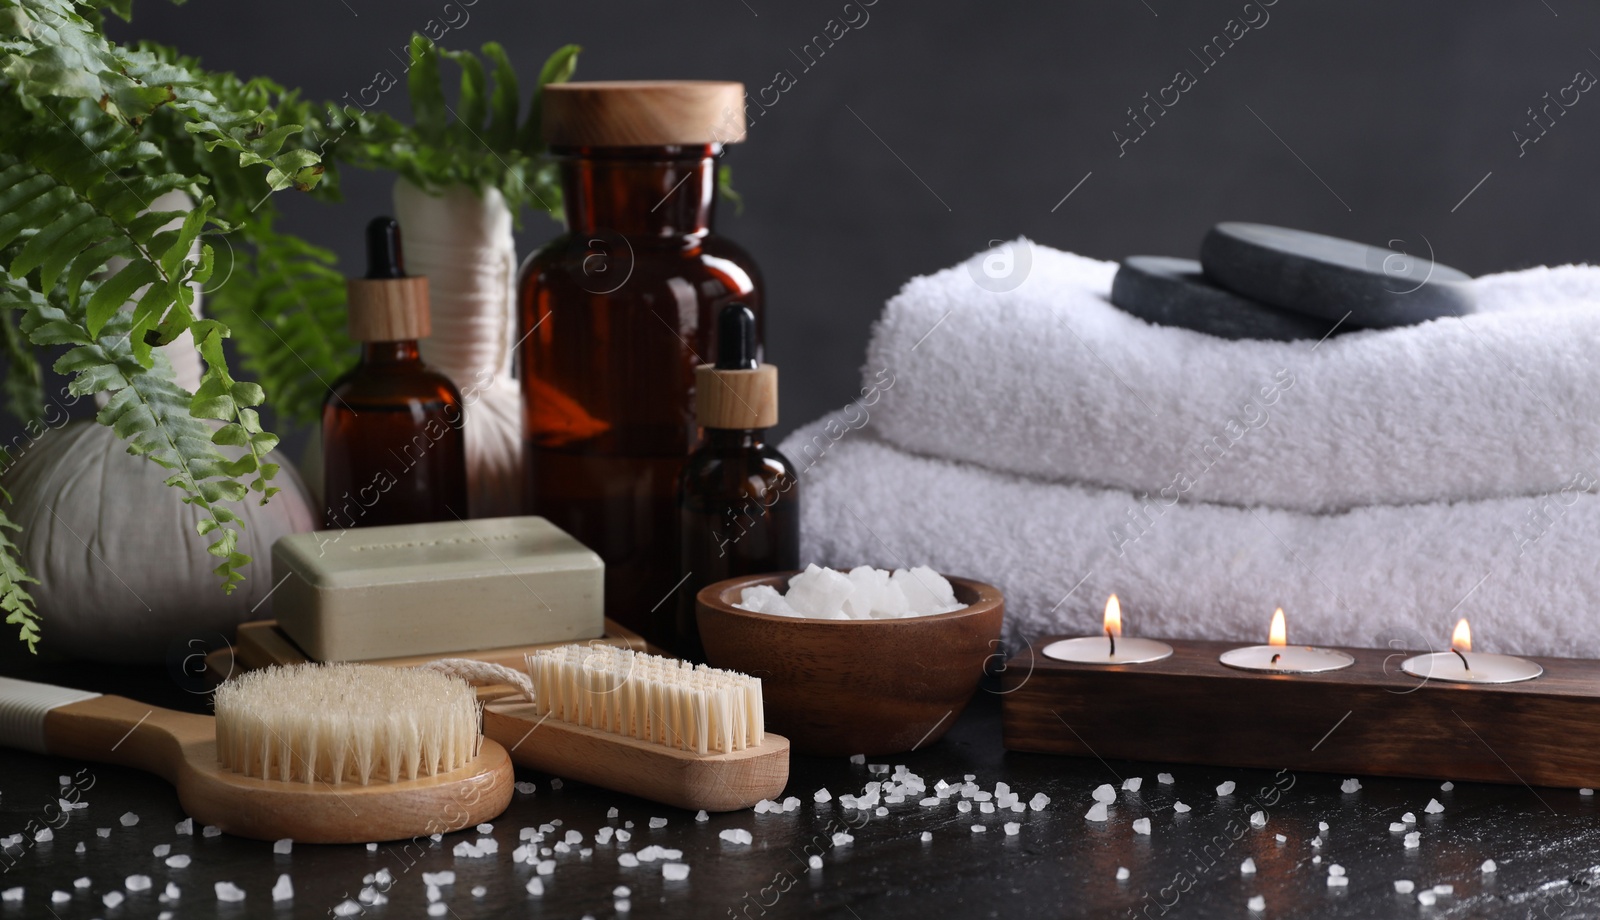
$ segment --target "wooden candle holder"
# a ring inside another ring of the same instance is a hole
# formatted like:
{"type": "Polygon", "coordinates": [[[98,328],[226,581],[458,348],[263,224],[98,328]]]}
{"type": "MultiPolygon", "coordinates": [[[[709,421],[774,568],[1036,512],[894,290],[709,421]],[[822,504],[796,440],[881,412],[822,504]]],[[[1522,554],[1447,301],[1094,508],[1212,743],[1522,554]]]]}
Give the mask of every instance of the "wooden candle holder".
{"type": "Polygon", "coordinates": [[[1233,670],[1217,661],[1220,653],[1248,642],[1172,641],[1172,657],[1139,665],[1103,666],[1061,662],[1039,652],[1058,637],[1043,638],[1009,661],[1003,676],[1003,742],[1009,750],[1108,758],[1340,773],[1569,787],[1600,787],[1600,661],[1530,657],[1546,669],[1542,677],[1517,684],[1484,685],[1423,681],[1399,670],[1409,652],[1343,648],[1357,660],[1348,669],[1315,674],[1273,674],[1233,670]]]}

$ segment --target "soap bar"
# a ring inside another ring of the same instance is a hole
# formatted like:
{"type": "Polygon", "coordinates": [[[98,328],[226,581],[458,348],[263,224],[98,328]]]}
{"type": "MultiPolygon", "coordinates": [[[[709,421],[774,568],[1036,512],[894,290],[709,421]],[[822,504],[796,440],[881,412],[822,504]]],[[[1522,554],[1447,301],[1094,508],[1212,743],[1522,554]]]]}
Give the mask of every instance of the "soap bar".
{"type": "Polygon", "coordinates": [[[273,546],[273,612],[282,630],[314,661],[358,661],[415,655],[442,654],[550,642],[589,640],[603,635],[603,563],[598,555],[543,518],[527,516],[321,531],[280,538],[273,546]]]}
{"type": "Polygon", "coordinates": [[[1468,275],[1425,257],[1309,232],[1259,224],[1226,222],[1215,225],[1202,242],[1200,260],[1208,279],[1235,293],[1302,314],[1372,328],[1389,328],[1475,312],[1476,294],[1468,275]]]}
{"type": "MultiPolygon", "coordinates": [[[[1294,313],[1242,297],[1206,281],[1198,260],[1150,256],[1130,256],[1122,262],[1112,284],[1111,303],[1130,314],[1159,325],[1180,327],[1228,339],[1261,339],[1282,340],[1319,339],[1327,335],[1335,323],[1294,313]]],[[[1339,333],[1357,328],[1347,322],[1338,326],[1339,333]]]]}

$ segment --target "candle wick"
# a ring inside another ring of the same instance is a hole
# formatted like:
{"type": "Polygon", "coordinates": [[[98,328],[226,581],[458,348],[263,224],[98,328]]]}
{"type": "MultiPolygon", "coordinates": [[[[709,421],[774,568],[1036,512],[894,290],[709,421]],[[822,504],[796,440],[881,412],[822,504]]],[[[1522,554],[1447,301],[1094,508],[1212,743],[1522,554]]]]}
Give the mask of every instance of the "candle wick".
{"type": "Polygon", "coordinates": [[[1113,633],[1110,627],[1106,627],[1106,633],[1110,647],[1109,657],[1115,657],[1116,653],[1115,635],[1113,633]]]}
{"type": "Polygon", "coordinates": [[[1275,653],[1272,657],[1270,662],[1271,666],[1276,667],[1279,663],[1282,656],[1281,653],[1275,653]]]}
{"type": "Polygon", "coordinates": [[[1471,670],[1470,665],[1462,652],[1458,649],[1452,647],[1451,651],[1461,660],[1464,670],[1469,671],[1471,670]]]}

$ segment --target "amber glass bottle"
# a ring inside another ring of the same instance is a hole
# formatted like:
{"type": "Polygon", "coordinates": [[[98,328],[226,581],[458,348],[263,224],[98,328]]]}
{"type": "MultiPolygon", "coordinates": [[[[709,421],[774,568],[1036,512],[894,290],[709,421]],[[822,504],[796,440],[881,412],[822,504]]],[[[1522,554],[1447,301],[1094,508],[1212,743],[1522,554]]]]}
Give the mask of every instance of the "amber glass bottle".
{"type": "Polygon", "coordinates": [[[719,340],[716,364],[697,367],[697,410],[706,435],[703,444],[690,456],[679,482],[680,570],[687,575],[676,597],[677,627],[671,648],[685,658],[704,660],[695,615],[695,595],[703,586],[734,576],[791,570],[799,567],[800,489],[794,467],[778,450],[765,442],[766,430],[777,423],[777,367],[755,360],[754,314],[740,304],[726,306],[719,317],[719,340]]]}
{"type": "Polygon", "coordinates": [[[467,485],[461,396],[450,379],[426,367],[419,356],[417,340],[430,334],[426,279],[405,276],[397,222],[379,217],[368,226],[368,276],[348,281],[350,335],[363,344],[360,364],[333,385],[323,407],[324,529],[332,529],[462,519],[467,518],[467,485]]]}
{"type": "Polygon", "coordinates": [[[763,291],[754,263],[735,244],[712,233],[716,158],[723,142],[741,139],[744,128],[740,83],[553,84],[544,91],[544,133],[560,163],[567,231],[527,259],[519,277],[520,373],[525,398],[526,508],[549,519],[601,555],[606,564],[606,615],[664,645],[675,632],[674,590],[679,584],[676,498],[679,475],[698,435],[693,407],[694,369],[716,351],[716,311],[735,300],[751,305],[760,342],[763,291]]]}

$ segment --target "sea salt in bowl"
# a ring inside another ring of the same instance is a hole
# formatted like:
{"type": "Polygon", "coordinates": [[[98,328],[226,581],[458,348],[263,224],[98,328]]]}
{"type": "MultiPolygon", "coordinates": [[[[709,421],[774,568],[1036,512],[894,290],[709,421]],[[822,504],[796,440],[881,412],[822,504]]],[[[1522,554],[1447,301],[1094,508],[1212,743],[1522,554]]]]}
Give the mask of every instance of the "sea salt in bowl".
{"type": "Polygon", "coordinates": [[[789,738],[793,752],[810,755],[893,754],[932,744],[952,726],[976,690],[986,661],[996,653],[1005,608],[1001,592],[991,585],[946,575],[962,608],[947,613],[890,619],[823,619],[758,613],[737,607],[745,589],[766,584],[782,592],[796,572],[735,578],[709,585],[697,594],[697,624],[708,663],[761,678],[767,728],[789,738]]]}

